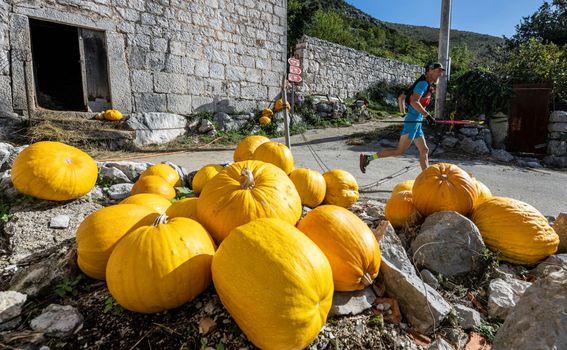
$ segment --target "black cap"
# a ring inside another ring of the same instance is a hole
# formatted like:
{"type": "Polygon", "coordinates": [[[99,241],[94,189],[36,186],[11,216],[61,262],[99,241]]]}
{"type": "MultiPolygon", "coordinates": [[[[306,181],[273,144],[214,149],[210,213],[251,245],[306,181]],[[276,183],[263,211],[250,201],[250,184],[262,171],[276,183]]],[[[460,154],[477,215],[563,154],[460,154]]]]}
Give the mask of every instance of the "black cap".
{"type": "Polygon", "coordinates": [[[439,62],[433,62],[435,63],[430,63],[427,65],[426,66],[426,71],[432,70],[435,69],[440,69],[444,71],[445,71],[445,69],[443,65],[439,62]]]}

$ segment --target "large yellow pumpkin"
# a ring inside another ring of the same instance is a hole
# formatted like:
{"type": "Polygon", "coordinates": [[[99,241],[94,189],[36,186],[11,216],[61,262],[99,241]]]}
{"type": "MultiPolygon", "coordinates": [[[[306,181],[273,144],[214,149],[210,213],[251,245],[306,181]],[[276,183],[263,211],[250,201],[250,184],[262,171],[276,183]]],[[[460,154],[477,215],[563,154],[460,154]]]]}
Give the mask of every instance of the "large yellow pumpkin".
{"type": "Polygon", "coordinates": [[[302,213],[301,199],[293,183],[281,169],[271,164],[258,161],[245,161],[235,163],[227,167],[216,176],[210,180],[201,193],[197,206],[198,221],[202,223],[215,240],[219,244],[230,232],[234,228],[257,218],[279,218],[293,225],[298,221],[302,213]]]}
{"type": "Polygon", "coordinates": [[[202,190],[208,181],[218,174],[219,172],[223,170],[224,166],[217,164],[207,164],[197,171],[197,172],[193,178],[192,183],[192,189],[194,193],[198,195],[202,190]]]}
{"type": "Polygon", "coordinates": [[[158,176],[165,180],[170,186],[174,187],[178,187],[182,185],[180,176],[176,170],[172,167],[166,164],[160,163],[161,164],[156,164],[149,167],[141,173],[140,178],[147,176],[152,175],[158,176]]]}
{"type": "Polygon", "coordinates": [[[276,219],[258,219],[234,229],[220,246],[213,259],[212,268],[213,281],[217,292],[222,302],[240,328],[257,347],[268,350],[275,349],[303,349],[313,341],[325,323],[332,303],[333,287],[331,267],[321,250],[295,227],[287,222],[276,219]]]}
{"type": "Polygon", "coordinates": [[[333,273],[334,286],[336,291],[350,291],[359,290],[371,285],[378,274],[381,260],[379,245],[373,232],[360,218],[347,209],[334,205],[321,205],[306,214],[297,225],[298,229],[307,235],[323,252],[329,260],[333,273]]]}
{"type": "Polygon", "coordinates": [[[413,187],[414,183],[414,180],[405,180],[395,185],[392,191],[391,196],[392,197],[397,193],[403,191],[411,191],[413,187]]]}
{"type": "Polygon", "coordinates": [[[559,237],[555,231],[549,224],[547,219],[536,209],[530,205],[515,199],[500,197],[494,197],[481,204],[473,211],[472,220],[478,228],[487,247],[491,249],[502,253],[501,259],[513,263],[531,265],[555,253],[559,244],[559,237]]]}
{"type": "Polygon", "coordinates": [[[264,162],[273,164],[282,169],[286,174],[290,174],[294,167],[294,159],[292,153],[289,148],[285,145],[278,142],[271,141],[269,142],[265,142],[258,146],[254,152],[253,157],[254,160],[259,160],[264,162]]]}
{"type": "Polygon", "coordinates": [[[349,208],[359,199],[358,185],[356,179],[347,171],[340,169],[334,169],[328,171],[323,174],[326,184],[326,192],[324,200],[325,204],[337,205],[345,208],[349,208]]]}
{"type": "Polygon", "coordinates": [[[171,206],[171,202],[162,196],[157,194],[149,193],[140,193],[135,195],[127,197],[119,203],[122,204],[137,204],[142,205],[154,210],[158,213],[161,214],[165,213],[167,209],[171,206]]]}
{"type": "Polygon", "coordinates": [[[191,219],[179,217],[168,221],[166,215],[160,215],[152,225],[140,227],[126,235],[116,246],[109,259],[106,272],[108,289],[116,301],[123,307],[132,311],[144,313],[154,313],[177,307],[191,300],[207,288],[211,280],[211,266],[212,258],[215,252],[215,246],[211,238],[203,227],[197,222],[191,219]]]}
{"type": "Polygon", "coordinates": [[[142,193],[150,193],[159,195],[167,199],[175,198],[176,192],[173,186],[161,177],[156,175],[148,175],[140,177],[134,184],[131,190],[131,195],[142,193]]]}
{"type": "Polygon", "coordinates": [[[77,148],[59,142],[43,141],[30,145],[17,155],[12,166],[11,177],[14,187],[21,193],[45,200],[62,201],[79,198],[89,192],[95,185],[98,175],[98,171],[96,163],[89,155],[77,148]]]}
{"type": "Polygon", "coordinates": [[[191,198],[186,198],[179,200],[175,202],[169,207],[168,207],[166,211],[166,215],[170,218],[179,217],[184,217],[192,219],[197,220],[197,203],[198,197],[189,197],[191,198]]]}
{"type": "Polygon", "coordinates": [[[155,220],[158,215],[154,210],[142,205],[134,204],[119,204],[102,208],[91,214],[84,219],[78,227],[76,235],[77,253],[77,260],[79,268],[89,277],[101,280],[105,279],[107,261],[117,242],[127,233],[141,226],[149,225],[155,220]]]}
{"type": "Polygon", "coordinates": [[[321,204],[325,196],[326,190],[326,183],[324,178],[320,172],[306,168],[296,168],[291,172],[289,176],[296,188],[301,198],[302,204],[311,208],[313,208],[321,204]]]}
{"type": "Polygon", "coordinates": [[[246,160],[250,160],[253,158],[253,154],[257,147],[263,143],[271,141],[266,137],[259,135],[251,135],[242,140],[237,146],[233,156],[234,162],[237,162],[246,160]]]}
{"type": "Polygon", "coordinates": [[[122,113],[118,110],[114,109],[108,109],[110,110],[106,110],[103,114],[103,118],[110,121],[118,121],[123,119],[124,117],[122,113]]]}
{"type": "Polygon", "coordinates": [[[429,166],[416,177],[412,190],[413,200],[414,205],[422,215],[427,216],[435,212],[442,211],[455,211],[466,216],[471,212],[474,203],[477,198],[477,189],[473,179],[463,170],[456,165],[445,163],[440,163],[429,166]]]}
{"type": "Polygon", "coordinates": [[[393,194],[387,202],[384,210],[385,218],[391,223],[394,228],[400,228],[405,226],[406,224],[410,226],[418,222],[421,216],[415,207],[412,200],[412,191],[404,190],[393,194]]]}

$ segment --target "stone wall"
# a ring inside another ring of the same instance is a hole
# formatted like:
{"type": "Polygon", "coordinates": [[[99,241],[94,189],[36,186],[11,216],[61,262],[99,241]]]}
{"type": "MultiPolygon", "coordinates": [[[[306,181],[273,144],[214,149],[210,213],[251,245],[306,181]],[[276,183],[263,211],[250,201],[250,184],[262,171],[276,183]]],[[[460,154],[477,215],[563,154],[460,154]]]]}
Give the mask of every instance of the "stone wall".
{"type": "Polygon", "coordinates": [[[301,87],[302,91],[309,94],[328,94],[345,98],[353,97],[357,92],[365,89],[377,82],[384,81],[388,83],[410,85],[423,71],[422,67],[372,55],[343,46],[316,38],[304,36],[300,42],[296,45],[295,54],[301,61],[303,83],[301,87]]]}
{"type": "Polygon", "coordinates": [[[9,75],[9,58],[8,54],[10,49],[8,37],[9,37],[9,14],[10,6],[5,0],[0,1],[0,111],[12,111],[12,102],[11,79],[9,75]]]}
{"type": "Polygon", "coordinates": [[[263,105],[278,94],[282,76],[285,72],[287,4],[285,0],[57,0],[2,0],[0,4],[0,62],[10,61],[9,65],[0,64],[0,110],[26,110],[25,81],[33,82],[33,76],[25,71],[21,53],[30,51],[28,17],[85,28],[105,31],[108,57],[110,87],[113,106],[125,112],[169,112],[182,114],[215,109],[216,102],[229,100],[231,106],[238,110],[245,110],[263,105]]]}
{"type": "Polygon", "coordinates": [[[547,151],[548,155],[544,160],[545,163],[549,165],[561,168],[567,168],[567,111],[555,111],[551,113],[548,129],[548,147],[547,151]]]}

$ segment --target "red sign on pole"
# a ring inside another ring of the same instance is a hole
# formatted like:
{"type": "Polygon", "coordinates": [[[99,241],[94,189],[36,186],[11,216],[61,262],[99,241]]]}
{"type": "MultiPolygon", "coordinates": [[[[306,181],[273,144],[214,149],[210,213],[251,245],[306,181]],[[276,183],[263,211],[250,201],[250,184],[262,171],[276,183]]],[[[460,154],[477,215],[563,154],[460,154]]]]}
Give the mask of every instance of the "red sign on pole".
{"type": "Polygon", "coordinates": [[[299,67],[300,65],[300,60],[295,58],[290,58],[289,57],[288,62],[290,66],[299,67]]]}
{"type": "Polygon", "coordinates": [[[289,69],[289,71],[290,73],[300,75],[302,71],[299,67],[294,66],[290,66],[289,69]]]}
{"type": "Polygon", "coordinates": [[[300,75],[289,73],[288,75],[288,79],[289,81],[298,83],[302,81],[302,79],[300,75]]]}

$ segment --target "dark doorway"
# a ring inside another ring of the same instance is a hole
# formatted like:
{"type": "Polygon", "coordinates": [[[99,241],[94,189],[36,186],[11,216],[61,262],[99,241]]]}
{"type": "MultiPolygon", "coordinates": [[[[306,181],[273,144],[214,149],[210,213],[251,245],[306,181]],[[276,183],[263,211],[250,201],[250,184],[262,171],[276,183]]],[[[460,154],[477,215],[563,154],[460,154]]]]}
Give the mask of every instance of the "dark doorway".
{"type": "Polygon", "coordinates": [[[548,133],[549,110],[552,88],[550,84],[544,83],[540,84],[521,84],[513,86],[514,96],[511,105],[511,111],[509,120],[508,135],[508,150],[514,152],[520,152],[540,154],[546,153],[546,145],[548,133]]]}
{"type": "Polygon", "coordinates": [[[33,64],[37,102],[40,107],[53,110],[89,111],[98,112],[109,108],[111,104],[108,80],[108,63],[104,32],[81,28],[33,19],[30,19],[30,28],[33,64]]]}
{"type": "Polygon", "coordinates": [[[86,111],[83,95],[79,46],[79,42],[76,27],[30,19],[30,27],[36,95],[39,106],[54,110],[65,110],[86,111]]]}

